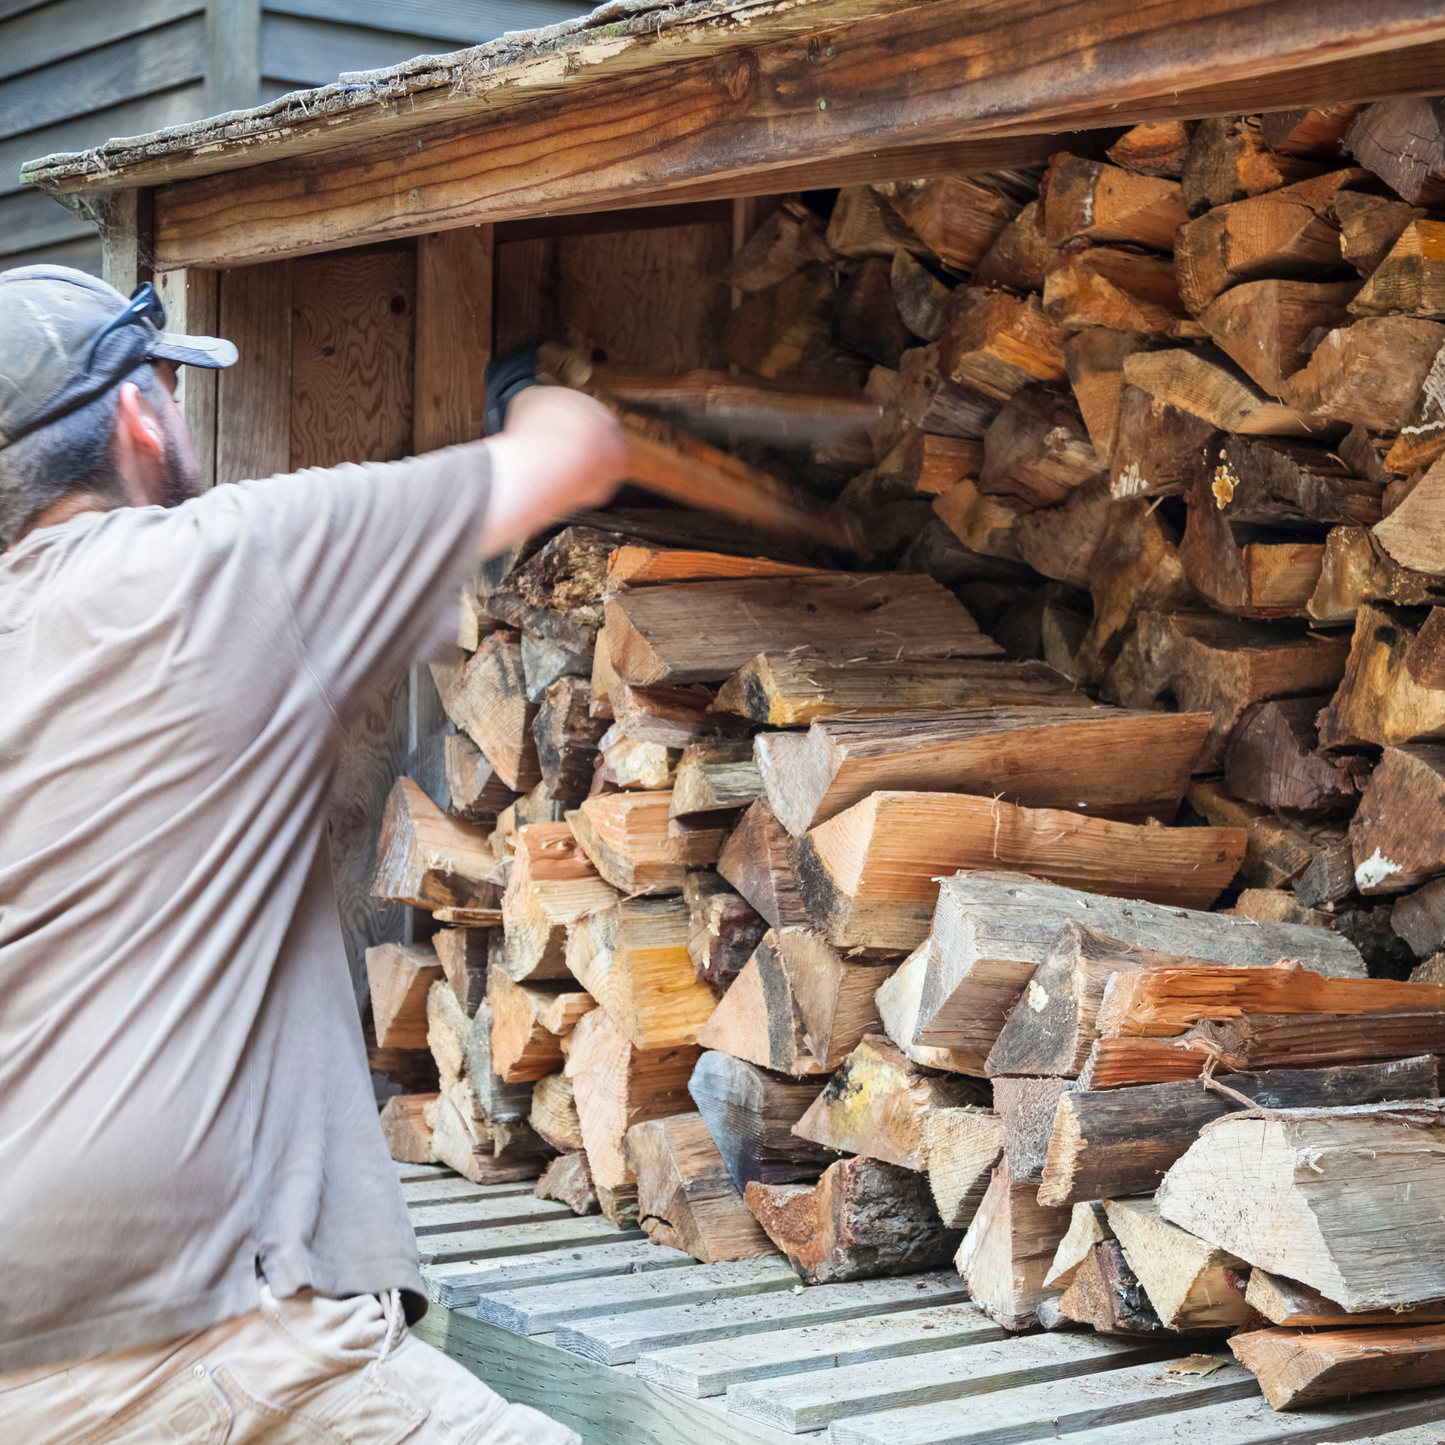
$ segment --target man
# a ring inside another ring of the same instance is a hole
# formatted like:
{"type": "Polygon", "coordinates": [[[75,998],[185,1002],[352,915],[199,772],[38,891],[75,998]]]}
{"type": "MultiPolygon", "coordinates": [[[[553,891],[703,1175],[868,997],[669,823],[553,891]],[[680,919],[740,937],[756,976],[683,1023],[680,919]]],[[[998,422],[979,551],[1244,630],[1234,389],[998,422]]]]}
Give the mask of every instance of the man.
{"type": "Polygon", "coordinates": [[[479,558],[571,511],[607,500],[624,471],[625,447],[612,416],[589,398],[553,387],[518,392],[499,436],[399,463],[342,466],[196,493],[196,463],[173,394],[176,365],[227,366],[237,357],[229,342],[164,334],[164,310],[147,287],[130,304],[110,287],[66,268],[32,267],[0,274],[0,649],[0,1440],[20,1442],[471,1442],[560,1445],[577,1438],[536,1411],[504,1402],[465,1370],[405,1332],[424,1307],[413,1237],[380,1132],[342,944],[327,855],[323,808],[339,742],[360,699],[455,638],[458,592],[479,558]]]}

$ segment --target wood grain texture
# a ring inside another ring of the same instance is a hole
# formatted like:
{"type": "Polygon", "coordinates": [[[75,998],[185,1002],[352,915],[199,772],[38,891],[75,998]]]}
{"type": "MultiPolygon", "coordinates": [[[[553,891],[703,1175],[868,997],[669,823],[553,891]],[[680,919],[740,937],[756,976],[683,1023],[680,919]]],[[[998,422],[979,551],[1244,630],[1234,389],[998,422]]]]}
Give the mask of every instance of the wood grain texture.
{"type": "MultiPolygon", "coordinates": [[[[185,421],[197,462],[199,489],[206,490],[216,483],[216,469],[218,372],[206,368],[184,366],[177,369],[176,402],[185,421]]],[[[156,278],[156,287],[167,310],[166,330],[193,335],[218,335],[219,273],[191,269],[164,273],[156,278]]]]}
{"type": "Polygon", "coordinates": [[[238,362],[218,375],[216,478],[217,484],[266,477],[290,470],[292,391],[292,265],[285,261],[223,272],[219,279],[219,333],[234,342],[240,354],[238,362]]]}
{"type": "Polygon", "coordinates": [[[479,225],[418,237],[416,256],[416,296],[413,449],[416,454],[480,438],[486,393],[483,371],[491,355],[493,324],[494,242],[491,225],[479,225]]]}

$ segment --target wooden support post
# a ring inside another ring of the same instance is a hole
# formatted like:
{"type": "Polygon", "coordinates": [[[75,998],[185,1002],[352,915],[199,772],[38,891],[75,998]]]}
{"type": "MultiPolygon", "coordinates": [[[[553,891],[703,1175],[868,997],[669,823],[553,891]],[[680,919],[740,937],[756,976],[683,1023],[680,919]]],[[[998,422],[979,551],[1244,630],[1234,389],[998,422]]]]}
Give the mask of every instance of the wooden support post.
{"type": "Polygon", "coordinates": [[[112,192],[107,199],[101,229],[103,279],[127,297],[143,282],[151,279],[154,254],[152,192],[148,189],[125,189],[112,192]]]}
{"type": "Polygon", "coordinates": [[[486,396],[483,372],[492,352],[494,228],[490,225],[475,225],[418,237],[415,357],[414,453],[420,453],[477,439],[483,434],[482,419],[486,396]]]}
{"type": "Polygon", "coordinates": [[[219,332],[235,343],[241,356],[234,366],[219,374],[217,407],[215,479],[218,484],[265,477],[291,470],[292,264],[285,261],[225,271],[219,277],[219,332]]]}
{"type": "MultiPolygon", "coordinates": [[[[180,366],[175,399],[185,420],[198,464],[198,486],[204,492],[216,483],[216,444],[218,372],[202,367],[180,366]]],[[[191,268],[161,273],[154,282],[167,311],[166,330],[191,335],[218,335],[218,272],[191,268]]]]}

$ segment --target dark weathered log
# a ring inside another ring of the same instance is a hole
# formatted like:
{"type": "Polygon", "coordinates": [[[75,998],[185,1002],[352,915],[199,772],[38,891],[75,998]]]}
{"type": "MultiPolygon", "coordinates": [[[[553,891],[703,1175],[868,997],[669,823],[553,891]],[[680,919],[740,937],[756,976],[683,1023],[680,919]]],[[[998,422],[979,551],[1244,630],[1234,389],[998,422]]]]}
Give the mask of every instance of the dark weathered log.
{"type": "Polygon", "coordinates": [[[1445,879],[1437,879],[1395,901],[1391,915],[1391,926],[1394,932],[1407,943],[1417,958],[1426,959],[1437,953],[1445,944],[1445,879]]]}
{"type": "Polygon", "coordinates": [[[589,711],[590,683],[572,677],[561,677],[546,688],[531,727],[542,779],[550,796],[572,808],[580,803],[591,787],[597,744],[607,726],[606,720],[592,717],[589,711]]]}
{"type": "MultiPolygon", "coordinates": [[[[1040,1189],[1040,1201],[1055,1207],[1089,1200],[1152,1193],[1168,1169],[1189,1148],[1205,1125],[1240,1109],[1236,1102],[1194,1080],[1103,1091],[1073,1091],[1064,1096],[1058,1107],[1040,1189]]],[[[1332,1068],[1267,1070],[1253,1075],[1229,1075],[1229,1087],[1269,1109],[1326,1108],[1433,1097],[1438,1084],[1435,1058],[1422,1055],[1399,1062],[1348,1064],[1332,1068]]]]}
{"type": "Polygon", "coordinates": [[[896,367],[903,352],[916,345],[918,340],[900,313],[891,278],[891,262],[882,258],[870,257],[862,262],[843,284],[831,322],[831,334],[835,344],[888,367],[896,367]]]}
{"type": "Polygon", "coordinates": [[[717,861],[717,870],[774,929],[805,926],[809,920],[796,871],[789,854],[790,836],[765,800],[760,799],[747,809],[723,846],[717,861]]]}
{"type": "Polygon", "coordinates": [[[819,264],[809,264],[776,285],[748,296],[738,308],[729,312],[724,327],[723,352],[729,362],[746,372],[769,379],[795,375],[810,345],[828,340],[829,319],[835,297],[832,267],[819,264]]]}
{"type": "Polygon", "coordinates": [[[1272,191],[1282,186],[1318,174],[1322,168],[1287,152],[1272,151],[1261,133],[1260,118],[1251,116],[1209,118],[1198,123],[1182,172],[1181,184],[1184,202],[1192,214],[1272,191]]]}
{"type": "Polygon", "coordinates": [[[898,313],[909,332],[924,341],[936,341],[941,333],[943,322],[943,307],[950,289],[936,278],[932,272],[909,253],[906,248],[900,247],[894,254],[890,269],[890,283],[898,313]]]}
{"type": "Polygon", "coordinates": [[[1351,124],[1345,137],[1345,146],[1353,156],[1411,204],[1432,205],[1445,200],[1445,131],[1439,99],[1409,97],[1378,102],[1365,109],[1351,124]]]}
{"type": "Polygon", "coordinates": [[[1071,1222],[1070,1210],[1041,1207],[1035,1186],[1010,1182],[1005,1168],[995,1169],[989,1188],[960,1245],[955,1263],[970,1292],[974,1303],[1006,1330],[1024,1330],[1037,1323],[1039,1306],[1051,1293],[1042,1284],[1052,1265],[1053,1257],[1071,1222]]]}
{"type": "Polygon", "coordinates": [[[741,971],[768,927],[767,921],[716,873],[709,870],[694,870],[685,878],[683,898],[689,910],[688,950],[697,976],[720,999],[741,971]]]}
{"type": "Polygon", "coordinates": [[[1113,503],[1106,476],[1100,475],[1074,490],[1062,504],[1030,513],[1017,519],[1013,531],[1021,557],[1040,574],[1080,589],[1088,589],[1092,575],[1092,560],[1106,532],[1113,503]]]}
{"type": "MultiPolygon", "coordinates": [[[[1007,395],[1027,384],[1030,379],[1016,367],[998,362],[987,367],[991,382],[995,372],[1003,374],[1003,379],[993,383],[1002,395],[952,383],[941,370],[942,347],[947,339],[946,329],[940,341],[906,351],[900,360],[899,373],[901,380],[899,403],[901,421],[927,433],[963,438],[980,438],[1007,395]]],[[[901,430],[887,438],[888,446],[882,456],[901,438],[901,430]]],[[[945,328],[952,300],[945,307],[945,328]]]]}
{"type": "Polygon", "coordinates": [[[1320,696],[1257,703],[1245,711],[1230,737],[1223,760],[1228,791],[1236,798],[1262,806],[1317,812],[1349,807],[1369,776],[1369,763],[1357,755],[1327,753],[1320,749],[1316,717],[1329,698],[1320,696]]]}
{"type": "Polygon", "coordinates": [[[1374,431],[1396,431],[1406,423],[1445,339],[1445,326],[1415,316],[1369,316],[1326,334],[1314,351],[1308,363],[1284,382],[1283,395],[1299,414],[1318,427],[1334,423],[1359,425],[1374,431]]]}
{"type": "Polygon", "coordinates": [[[1198,320],[1214,341],[1269,396],[1284,397],[1287,380],[1307,366],[1311,357],[1302,347],[1307,342],[1313,347],[1319,336],[1349,322],[1347,306],[1359,288],[1357,282],[1315,283],[1273,279],[1246,283],[1226,291],[1205,308],[1198,320]]]}
{"type": "Polygon", "coordinates": [[[748,1183],[745,1198],[749,1208],[807,1285],[908,1274],[945,1265],[957,1246],[961,1231],[944,1228],[921,1175],[870,1158],[849,1158],[831,1165],[816,1185],[748,1183]]]}
{"type": "Polygon", "coordinates": [[[700,1058],[689,1083],[689,1091],[736,1186],[741,1190],[752,1180],[771,1185],[815,1180],[835,1158],[835,1152],[794,1135],[791,1127],[803,1116],[823,1087],[823,1079],[802,1079],[780,1075],[721,1052],[709,1050],[700,1058]]]}
{"type": "Polygon", "coordinates": [[[1057,248],[1078,237],[1097,243],[1132,243],[1171,253],[1176,230],[1188,217],[1178,184],[1061,152],[1052,157],[1041,189],[1045,236],[1057,248]]]}
{"type": "Polygon", "coordinates": [[[1355,102],[1268,112],[1259,117],[1261,141],[1272,150],[1308,159],[1333,160],[1343,154],[1343,142],[1350,124],[1363,107],[1355,102]]]}
{"type": "Polygon", "coordinates": [[[1121,386],[1110,463],[1110,491],[1115,499],[1179,494],[1185,491],[1204,462],[1206,447],[1217,434],[1216,427],[1207,420],[1155,398],[1149,391],[1123,382],[1125,361],[1139,348],[1124,349],[1119,359],[1121,386]]]}
{"type": "Polygon", "coordinates": [[[1360,192],[1342,192],[1336,198],[1333,209],[1341,228],[1341,244],[1343,257],[1363,276],[1369,276],[1378,268],[1405,230],[1414,222],[1428,216],[1425,210],[1400,201],[1360,192]]]}
{"type": "Polygon", "coordinates": [[[1320,622],[1354,621],[1362,603],[1389,602],[1402,606],[1429,606],[1445,600],[1445,580],[1407,569],[1396,563],[1369,528],[1354,526],[1333,527],[1327,538],[1319,585],[1309,604],[1310,616],[1320,622]]]}
{"type": "Polygon", "coordinates": [[[1209,487],[1216,507],[1232,522],[1276,525],[1302,523],[1372,525],[1380,519],[1384,479],[1358,474],[1342,462],[1339,452],[1320,444],[1279,439],[1233,436],[1221,440],[1217,450],[1206,450],[1209,487]]]}
{"type": "Polygon", "coordinates": [[[1143,123],[1133,127],[1109,148],[1107,155],[1115,164],[1142,175],[1179,179],[1188,155],[1193,127],[1193,122],[1160,121],[1143,123]]]}
{"type": "Polygon", "coordinates": [[[980,493],[1015,496],[1031,507],[1051,507],[1065,500],[1076,487],[1103,470],[1076,407],[1069,400],[1039,388],[1026,388],[1007,402],[984,434],[984,462],[976,484],[980,493]]]}
{"type": "Polygon", "coordinates": [[[764,290],[779,283],[810,263],[828,263],[832,254],[823,238],[824,223],[798,201],[786,201],[762,222],[733,257],[727,276],[730,285],[746,293],[764,290]]]}

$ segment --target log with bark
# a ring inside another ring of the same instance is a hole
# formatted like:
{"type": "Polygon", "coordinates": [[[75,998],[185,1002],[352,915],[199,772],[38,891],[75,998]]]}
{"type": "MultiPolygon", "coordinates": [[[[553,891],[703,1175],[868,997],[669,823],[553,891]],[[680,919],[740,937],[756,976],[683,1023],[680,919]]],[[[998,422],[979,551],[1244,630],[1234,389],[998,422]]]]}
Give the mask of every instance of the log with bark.
{"type": "Polygon", "coordinates": [[[689,910],[688,950],[697,978],[707,985],[716,998],[721,998],[745,965],[768,927],[766,920],[715,872],[700,869],[690,872],[684,882],[683,899],[689,910]]]}
{"type": "MultiPolygon", "coordinates": [[[[1123,1248],[1115,1238],[1094,1245],[1079,1265],[1067,1289],[1057,1300],[1057,1309],[1064,1318],[1086,1325],[1102,1334],[1145,1337],[1163,1334],[1166,1328],[1124,1255],[1123,1248]]],[[[1041,1322],[1047,1317],[1040,1311],[1041,1322]]]]}
{"type": "Polygon", "coordinates": [[[1214,117],[1200,122],[1195,130],[1182,171],[1181,184],[1184,202],[1192,214],[1248,197],[1259,196],[1294,181],[1317,174],[1322,167],[1286,150],[1274,150],[1265,133],[1261,116],[1214,117]]]}
{"type": "Polygon", "coordinates": [[[588,1167],[585,1153],[575,1152],[562,1155],[551,1162],[538,1179],[534,1189],[534,1197],[566,1203],[579,1217],[600,1212],[597,1194],[588,1167]]]}
{"type": "Polygon", "coordinates": [[[505,941],[503,929],[484,927],[453,927],[440,929],[433,935],[432,944],[444,975],[451,985],[464,1012],[471,1017],[485,995],[488,970],[494,960],[500,969],[504,965],[505,941]]]}
{"type": "Polygon", "coordinates": [[[590,716],[590,683],[571,677],[562,677],[551,683],[545,690],[532,724],[532,733],[542,780],[552,798],[573,808],[586,797],[592,784],[594,760],[598,743],[607,726],[606,720],[590,716]]]}
{"type": "Polygon", "coordinates": [[[1442,244],[1445,240],[1445,222],[1423,219],[1410,223],[1400,235],[1386,256],[1373,271],[1351,305],[1351,311],[1358,316],[1381,316],[1401,314],[1406,317],[1445,317],[1445,267],[1442,263],[1442,244]]]}
{"type": "Polygon", "coordinates": [[[1116,242],[1134,243],[1160,251],[1172,252],[1175,232],[1189,218],[1178,183],[1060,152],[1052,157],[1042,187],[1045,235],[1056,248],[1075,238],[1084,238],[1096,244],[1116,242]]]}
{"type": "Polygon", "coordinates": [[[766,1068],[793,1075],[826,1073],[822,1062],[808,1048],[790,977],[779,956],[781,934],[769,931],[697,1035],[700,1044],[766,1068]]]}
{"type": "MultiPolygon", "coordinates": [[[[1222,293],[1201,312],[1198,320],[1210,337],[1268,396],[1283,397],[1291,379],[1311,364],[1311,356],[1304,346],[1319,350],[1319,335],[1349,323],[1348,305],[1360,287],[1357,281],[1322,283],[1272,279],[1244,283],[1222,293]]],[[[1322,365],[1313,380],[1302,383],[1314,407],[1324,401],[1326,366],[1322,365]]],[[[1291,391],[1290,399],[1300,407],[1303,394],[1291,391]]],[[[1338,383],[1328,384],[1332,399],[1338,383]]]]}

